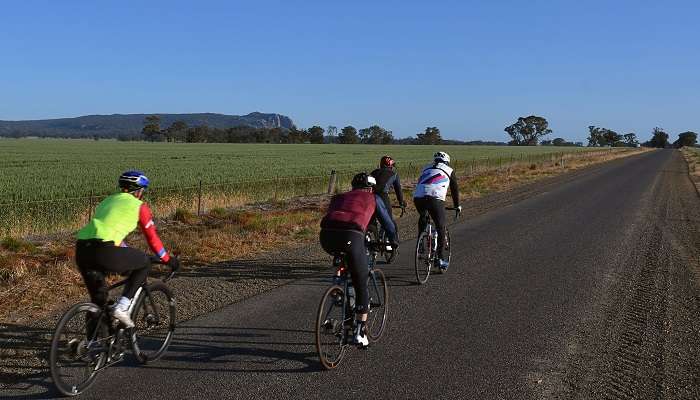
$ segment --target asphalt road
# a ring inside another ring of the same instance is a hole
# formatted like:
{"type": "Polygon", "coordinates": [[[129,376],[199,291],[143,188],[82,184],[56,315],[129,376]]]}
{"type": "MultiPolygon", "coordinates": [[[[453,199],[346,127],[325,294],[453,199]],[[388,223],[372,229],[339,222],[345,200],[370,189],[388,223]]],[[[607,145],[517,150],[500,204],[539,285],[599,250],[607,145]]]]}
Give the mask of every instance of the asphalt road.
{"type": "MultiPolygon", "coordinates": [[[[395,398],[530,399],[553,398],[700,398],[700,271],[698,267],[699,199],[678,151],[664,150],[613,161],[538,195],[451,226],[454,259],[447,275],[433,275],[425,286],[413,285],[412,241],[403,244],[402,252],[393,265],[382,267],[390,278],[390,317],[384,338],[367,351],[352,350],[338,371],[321,371],[313,344],[313,325],[317,306],[330,275],[299,280],[180,325],[174,342],[164,359],[146,367],[128,364],[108,369],[83,399],[273,398],[395,398]]],[[[52,398],[49,380],[7,397],[52,398]]]]}

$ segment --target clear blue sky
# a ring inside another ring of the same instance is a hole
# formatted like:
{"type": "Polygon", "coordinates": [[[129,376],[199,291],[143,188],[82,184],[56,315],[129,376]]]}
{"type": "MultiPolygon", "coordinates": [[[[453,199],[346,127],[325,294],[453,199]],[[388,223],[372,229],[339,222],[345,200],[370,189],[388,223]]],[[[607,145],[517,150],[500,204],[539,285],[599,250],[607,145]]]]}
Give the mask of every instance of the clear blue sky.
{"type": "Polygon", "coordinates": [[[600,125],[623,133],[634,131],[645,140],[654,126],[664,127],[673,136],[684,130],[700,131],[700,7],[699,2],[621,1],[252,1],[111,1],[24,1],[4,2],[0,18],[0,119],[9,120],[50,118],[91,114],[213,112],[241,114],[253,111],[276,112],[291,116],[300,127],[352,124],[359,128],[378,123],[403,138],[435,124],[448,138],[507,140],[503,128],[519,117],[535,113],[547,117],[556,136],[584,141],[588,124],[600,125]]]}

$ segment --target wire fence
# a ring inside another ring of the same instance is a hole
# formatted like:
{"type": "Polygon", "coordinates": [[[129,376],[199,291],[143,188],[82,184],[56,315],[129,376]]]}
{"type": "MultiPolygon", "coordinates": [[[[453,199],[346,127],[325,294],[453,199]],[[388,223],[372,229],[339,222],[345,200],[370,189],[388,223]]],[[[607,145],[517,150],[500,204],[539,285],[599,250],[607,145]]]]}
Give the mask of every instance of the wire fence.
{"type": "MultiPolygon", "coordinates": [[[[167,187],[155,187],[147,192],[146,199],[157,216],[170,216],[177,210],[183,210],[200,215],[216,208],[234,208],[253,203],[265,202],[291,201],[303,196],[316,196],[334,193],[348,189],[353,175],[359,171],[369,171],[374,167],[367,165],[345,170],[330,171],[326,175],[287,177],[283,176],[267,179],[250,179],[220,183],[206,183],[203,178],[196,185],[167,187]]],[[[91,218],[98,203],[111,193],[93,193],[88,196],[32,201],[16,201],[0,203],[0,237],[43,235],[79,229],[91,218]]],[[[539,167],[546,165],[559,165],[564,167],[569,160],[598,157],[602,153],[610,153],[621,149],[605,149],[601,150],[491,157],[456,162],[453,166],[459,176],[473,176],[497,170],[509,170],[523,165],[539,167]]],[[[404,183],[415,181],[425,165],[409,163],[399,165],[398,170],[404,183]]]]}

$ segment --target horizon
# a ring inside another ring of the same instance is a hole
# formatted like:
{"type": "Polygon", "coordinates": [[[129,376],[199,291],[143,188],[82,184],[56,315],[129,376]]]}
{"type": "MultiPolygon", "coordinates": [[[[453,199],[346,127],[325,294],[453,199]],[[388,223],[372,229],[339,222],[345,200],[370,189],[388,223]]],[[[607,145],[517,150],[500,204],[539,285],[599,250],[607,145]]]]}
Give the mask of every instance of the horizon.
{"type": "Polygon", "coordinates": [[[523,116],[534,114],[547,118],[553,133],[547,137],[586,142],[588,125],[605,127],[621,133],[635,132],[641,142],[649,138],[654,127],[662,127],[672,138],[684,131],[700,131],[694,116],[700,104],[700,79],[694,69],[700,58],[695,41],[700,31],[693,19],[700,6],[687,0],[659,5],[626,1],[610,4],[599,1],[586,3],[467,4],[447,2],[439,4],[398,3],[338,5],[312,2],[301,4],[262,2],[251,4],[208,3],[203,8],[176,2],[142,4],[130,1],[116,5],[37,3],[10,4],[0,18],[7,33],[0,38],[0,50],[9,55],[0,67],[4,80],[0,94],[0,120],[11,121],[68,118],[87,115],[148,114],[149,109],[169,110],[168,114],[194,113],[248,114],[240,110],[265,110],[288,116],[301,128],[353,125],[358,128],[378,124],[402,138],[416,135],[430,125],[439,127],[445,139],[460,140],[508,141],[504,128],[523,116]]]}

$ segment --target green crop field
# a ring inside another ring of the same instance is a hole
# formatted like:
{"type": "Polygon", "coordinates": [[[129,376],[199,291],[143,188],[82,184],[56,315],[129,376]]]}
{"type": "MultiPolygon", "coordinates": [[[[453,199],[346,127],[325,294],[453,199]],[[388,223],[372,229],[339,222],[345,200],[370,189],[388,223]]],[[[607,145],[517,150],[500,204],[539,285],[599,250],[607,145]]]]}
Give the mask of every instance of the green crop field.
{"type": "Polygon", "coordinates": [[[151,178],[153,187],[150,195],[160,201],[176,199],[179,206],[191,207],[195,192],[204,192],[210,205],[222,206],[222,198],[231,197],[240,201],[261,200],[322,192],[327,185],[331,169],[339,172],[340,183],[346,182],[353,172],[373,169],[382,155],[389,154],[397,160],[397,166],[405,180],[414,177],[420,167],[429,162],[433,153],[438,149],[449,152],[457,169],[488,165],[492,166],[513,161],[543,159],[555,154],[583,151],[587,148],[479,146],[330,145],[230,144],[194,144],[45,139],[0,139],[0,232],[27,233],[45,232],[68,225],[73,227],[89,215],[89,209],[100,197],[114,191],[118,174],[127,169],[141,169],[151,178]],[[18,230],[18,224],[26,227],[18,230]]]}

